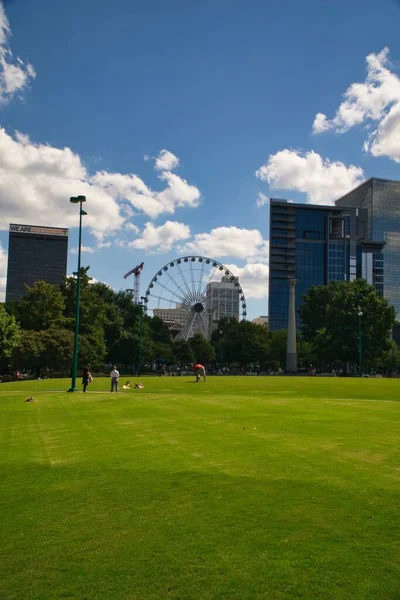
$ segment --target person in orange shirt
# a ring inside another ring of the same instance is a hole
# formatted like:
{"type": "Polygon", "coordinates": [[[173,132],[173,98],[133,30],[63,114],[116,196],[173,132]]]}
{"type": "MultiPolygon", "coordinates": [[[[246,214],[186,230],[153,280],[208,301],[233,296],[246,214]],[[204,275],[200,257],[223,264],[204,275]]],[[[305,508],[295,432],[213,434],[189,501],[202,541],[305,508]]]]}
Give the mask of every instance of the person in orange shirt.
{"type": "Polygon", "coordinates": [[[198,363],[194,366],[194,371],[196,378],[196,382],[198,382],[200,381],[200,377],[203,376],[203,381],[206,381],[206,373],[205,368],[202,364],[198,363]]]}

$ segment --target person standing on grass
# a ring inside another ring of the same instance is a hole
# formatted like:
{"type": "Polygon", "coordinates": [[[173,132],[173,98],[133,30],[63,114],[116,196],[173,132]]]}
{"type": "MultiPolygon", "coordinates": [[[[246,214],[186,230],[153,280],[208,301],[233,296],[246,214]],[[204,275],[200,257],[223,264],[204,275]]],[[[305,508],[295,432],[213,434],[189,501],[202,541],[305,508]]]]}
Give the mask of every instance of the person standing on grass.
{"type": "Polygon", "coordinates": [[[113,392],[115,387],[115,391],[118,392],[118,383],[119,373],[115,365],[114,364],[113,369],[110,374],[111,380],[111,392],[113,392]]]}
{"type": "Polygon", "coordinates": [[[203,376],[203,381],[206,381],[206,375],[205,368],[202,364],[198,363],[194,366],[194,370],[196,378],[196,382],[198,382],[200,381],[200,377],[203,376]]]}
{"type": "Polygon", "coordinates": [[[88,365],[84,367],[82,377],[83,392],[86,393],[87,387],[88,386],[91,375],[90,371],[89,369],[90,365],[88,365]]]}

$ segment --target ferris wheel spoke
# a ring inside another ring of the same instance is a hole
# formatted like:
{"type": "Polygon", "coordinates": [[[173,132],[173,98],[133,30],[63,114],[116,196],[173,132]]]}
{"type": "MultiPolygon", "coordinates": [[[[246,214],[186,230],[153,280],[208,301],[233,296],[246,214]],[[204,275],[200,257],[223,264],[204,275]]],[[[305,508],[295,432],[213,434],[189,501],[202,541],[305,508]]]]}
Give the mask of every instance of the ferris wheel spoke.
{"type": "Polygon", "coordinates": [[[197,291],[197,295],[200,297],[202,296],[201,291],[202,286],[203,282],[204,270],[205,266],[205,262],[203,260],[200,272],[199,283],[197,291]]]}
{"type": "Polygon", "coordinates": [[[189,286],[181,268],[180,264],[177,261],[177,267],[183,282],[186,288],[187,292],[190,298],[191,292],[189,286]]]}
{"type": "Polygon", "coordinates": [[[186,341],[188,339],[189,339],[192,327],[192,324],[195,317],[195,313],[190,312],[186,320],[183,328],[177,337],[186,341]]]}
{"type": "MultiPolygon", "coordinates": [[[[180,287],[174,277],[172,277],[168,271],[166,273],[171,282],[173,283],[179,292],[184,298],[187,303],[190,304],[190,300],[191,300],[187,293],[181,289],[182,287],[181,285],[180,287]]],[[[179,298],[178,294],[177,295],[179,298]]]]}
{"type": "MultiPolygon", "coordinates": [[[[186,305],[190,306],[189,305],[185,299],[184,298],[184,297],[177,294],[172,290],[171,290],[166,286],[163,284],[159,282],[157,282],[160,287],[171,294],[171,296],[175,296],[180,300],[182,304],[186,305]]],[[[178,303],[171,299],[170,302],[174,302],[176,304],[178,303]]]]}
{"type": "Polygon", "coordinates": [[[191,277],[191,284],[193,296],[195,296],[195,288],[194,275],[193,270],[192,261],[189,262],[191,277]]]}
{"type": "MultiPolygon", "coordinates": [[[[156,298],[158,300],[162,300],[168,303],[168,304],[172,303],[176,304],[176,302],[170,299],[168,299],[162,296],[150,293],[149,295],[148,293],[148,297],[156,298]]],[[[151,310],[153,309],[148,309],[151,310]]]]}
{"type": "Polygon", "coordinates": [[[203,330],[205,337],[208,338],[209,336],[209,325],[207,315],[203,313],[199,314],[201,326],[200,324],[200,326],[203,330]]]}

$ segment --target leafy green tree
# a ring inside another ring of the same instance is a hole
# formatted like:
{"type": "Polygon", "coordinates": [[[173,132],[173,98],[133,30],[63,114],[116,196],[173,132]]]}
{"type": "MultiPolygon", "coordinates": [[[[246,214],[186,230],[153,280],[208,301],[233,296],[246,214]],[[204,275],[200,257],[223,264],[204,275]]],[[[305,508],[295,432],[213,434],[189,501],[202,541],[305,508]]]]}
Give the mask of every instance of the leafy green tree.
{"type": "Polygon", "coordinates": [[[51,327],[63,327],[65,323],[64,313],[65,309],[65,303],[63,295],[57,286],[43,281],[38,281],[32,286],[26,286],[27,291],[27,295],[17,302],[10,306],[10,310],[16,317],[22,329],[39,331],[48,329],[51,327]]]}
{"type": "Polygon", "coordinates": [[[146,318],[149,325],[149,331],[151,338],[154,342],[159,342],[168,345],[172,345],[172,341],[170,331],[168,327],[164,321],[158,317],[151,318],[146,318]]]}
{"type": "Polygon", "coordinates": [[[15,316],[7,313],[5,309],[4,305],[0,304],[0,359],[2,360],[10,358],[13,352],[19,345],[21,335],[20,328],[16,321],[15,316]]]}
{"type": "MultiPolygon", "coordinates": [[[[89,364],[91,365],[93,370],[101,369],[105,361],[106,349],[106,344],[102,329],[98,329],[86,335],[79,335],[79,342],[78,365],[80,369],[89,364]]],[[[72,360],[72,356],[71,354],[70,360],[72,360]]]]}
{"type": "Polygon", "coordinates": [[[13,363],[16,368],[24,370],[37,370],[40,366],[43,347],[40,332],[29,330],[22,330],[21,333],[19,344],[14,348],[12,356],[13,363]]]}
{"type": "Polygon", "coordinates": [[[286,365],[287,341],[287,330],[277,330],[279,331],[270,332],[269,336],[269,340],[267,352],[267,361],[268,365],[274,369],[280,368],[284,369],[286,365]]]}
{"type": "Polygon", "coordinates": [[[66,329],[54,328],[38,332],[39,340],[38,340],[40,351],[40,366],[43,371],[58,372],[68,373],[71,367],[73,350],[73,340],[74,336],[72,332],[66,329]]]}
{"type": "Polygon", "coordinates": [[[151,347],[151,356],[152,360],[162,359],[166,365],[170,365],[174,363],[173,349],[170,343],[152,342],[151,347]]]}
{"type": "Polygon", "coordinates": [[[386,351],[382,353],[378,360],[374,362],[374,364],[368,366],[376,367],[378,369],[391,374],[399,370],[400,366],[400,349],[396,342],[391,340],[386,351]]]}
{"type": "Polygon", "coordinates": [[[178,364],[185,365],[189,363],[194,363],[195,359],[193,351],[190,345],[187,341],[181,340],[176,340],[173,345],[173,351],[175,358],[175,360],[178,364]]]}
{"type": "Polygon", "coordinates": [[[318,354],[326,364],[339,363],[356,363],[358,359],[359,317],[361,311],[362,335],[362,344],[364,363],[374,361],[388,348],[389,334],[395,323],[395,310],[386,300],[378,295],[374,287],[370,285],[364,280],[359,279],[352,282],[333,282],[327,286],[315,287],[310,288],[309,293],[302,298],[304,302],[299,311],[304,339],[313,343],[318,354]]]}
{"type": "Polygon", "coordinates": [[[268,331],[265,327],[246,321],[238,322],[233,319],[228,321],[224,321],[216,331],[214,338],[216,345],[218,361],[225,364],[239,363],[242,367],[252,365],[263,367],[267,359],[268,339],[268,331]],[[221,341],[217,341],[219,336],[221,341]]]}
{"type": "Polygon", "coordinates": [[[206,364],[210,361],[215,359],[215,352],[214,348],[211,344],[205,337],[200,334],[195,334],[189,341],[190,346],[195,358],[195,361],[206,364]]]}

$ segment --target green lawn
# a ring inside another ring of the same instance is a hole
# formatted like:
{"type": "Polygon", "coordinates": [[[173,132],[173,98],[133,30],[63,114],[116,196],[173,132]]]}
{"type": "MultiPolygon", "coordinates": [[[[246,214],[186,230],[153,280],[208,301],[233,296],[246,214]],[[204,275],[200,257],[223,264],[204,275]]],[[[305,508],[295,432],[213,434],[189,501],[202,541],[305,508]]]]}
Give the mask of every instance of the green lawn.
{"type": "Polygon", "coordinates": [[[108,394],[109,380],[95,380],[88,394],[66,394],[69,382],[63,380],[0,384],[0,600],[160,600],[317,600],[400,600],[400,381],[308,378],[220,377],[196,384],[189,378],[144,378],[145,390],[108,394]],[[36,403],[23,402],[33,392],[36,403]]]}

